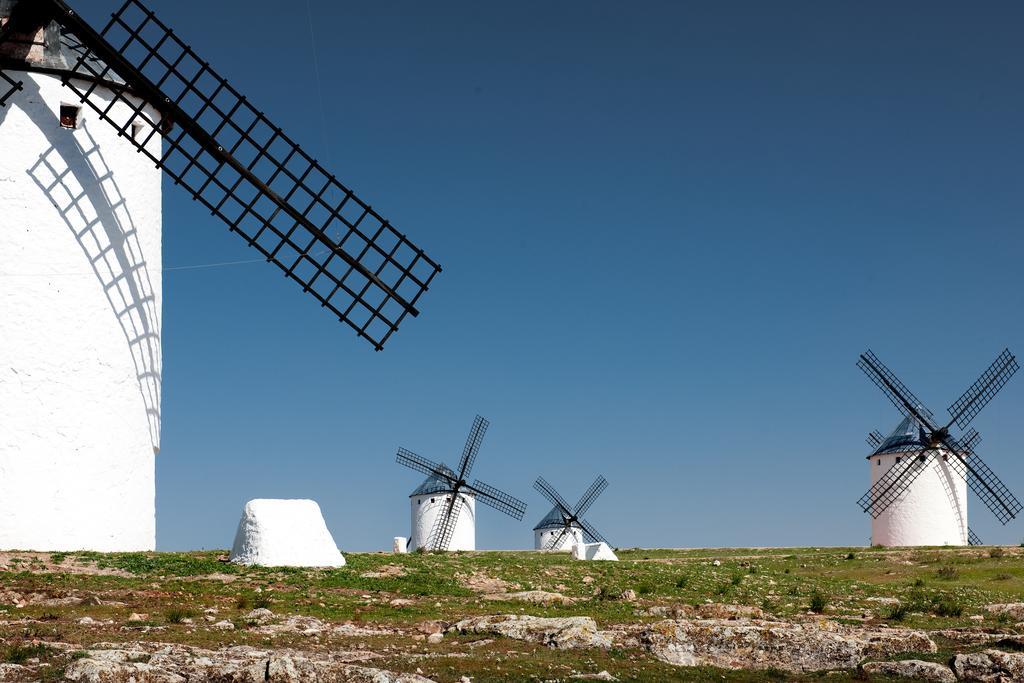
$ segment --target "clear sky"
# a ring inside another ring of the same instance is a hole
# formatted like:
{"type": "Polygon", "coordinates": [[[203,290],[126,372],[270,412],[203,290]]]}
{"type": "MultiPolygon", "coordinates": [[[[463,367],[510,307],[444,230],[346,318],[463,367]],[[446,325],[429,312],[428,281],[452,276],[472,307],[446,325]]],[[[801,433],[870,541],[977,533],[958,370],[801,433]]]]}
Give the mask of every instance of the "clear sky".
{"type": "MultiPolygon", "coordinates": [[[[414,318],[377,354],[267,263],[165,271],[163,449],[158,458],[158,547],[165,549],[229,547],[243,502],[254,497],[307,497],[318,500],[338,544],[345,550],[382,549],[409,530],[408,495],[422,477],[393,462],[398,446],[454,464],[476,413],[492,420],[474,474],[530,503],[521,524],[481,506],[477,539],[479,548],[529,548],[533,526],[549,509],[530,485],[541,474],[573,501],[599,472],[612,483],[588,517],[618,546],[827,545],[868,543],[869,519],[854,503],[870,483],[864,435],[892,429],[900,416],[854,365],[859,353],[870,347],[938,414],[1006,347],[1024,354],[1022,242],[1024,139],[1023,5],[1019,3],[619,2],[297,2],[180,0],[150,3],[163,19],[266,113],[445,267],[414,318]]],[[[165,186],[164,267],[173,268],[257,257],[178,189],[165,186]]],[[[1024,411],[1024,375],[1014,379],[974,423],[985,437],[979,452],[1018,496],[1024,496],[1024,461],[1014,440],[1024,411]]],[[[1003,527],[973,498],[971,525],[986,543],[1024,539],[1024,519],[1003,527]]],[[[115,0],[75,0],[79,13],[101,24],[115,0]]]]}

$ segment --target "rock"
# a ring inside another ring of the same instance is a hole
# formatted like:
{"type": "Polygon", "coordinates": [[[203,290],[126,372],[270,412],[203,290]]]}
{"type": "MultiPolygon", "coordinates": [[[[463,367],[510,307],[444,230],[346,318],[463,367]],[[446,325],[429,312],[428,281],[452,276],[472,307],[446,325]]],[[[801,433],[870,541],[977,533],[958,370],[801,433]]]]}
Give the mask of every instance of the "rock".
{"type": "Polygon", "coordinates": [[[222,620],[213,624],[212,628],[220,630],[229,631],[234,630],[235,626],[233,622],[226,620],[222,620]]]}
{"type": "Polygon", "coordinates": [[[519,640],[539,643],[556,649],[567,649],[591,647],[610,648],[611,642],[607,636],[598,632],[596,622],[590,617],[545,618],[526,615],[492,615],[465,619],[452,626],[452,630],[462,633],[472,633],[495,634],[519,640]]]}
{"type": "Polygon", "coordinates": [[[591,584],[595,581],[594,577],[587,575],[582,578],[582,582],[585,584],[591,584]]]}
{"type": "Polygon", "coordinates": [[[986,605],[985,609],[989,612],[995,615],[1007,614],[1012,618],[1016,620],[1024,620],[1024,602],[1016,603],[1003,603],[986,605]]]}
{"type": "Polygon", "coordinates": [[[266,608],[255,608],[248,613],[242,618],[248,623],[256,625],[264,625],[272,622],[275,618],[274,612],[266,608]]]}
{"type": "Polygon", "coordinates": [[[574,559],[581,560],[618,561],[618,558],[606,542],[588,544],[584,543],[574,544],[572,548],[572,555],[574,559]]]}
{"type": "Polygon", "coordinates": [[[971,615],[967,618],[971,621],[976,622],[983,622],[984,620],[984,616],[982,615],[971,615]]]}
{"type": "Polygon", "coordinates": [[[575,604],[576,600],[562,594],[537,590],[508,593],[497,593],[484,595],[482,599],[496,601],[521,601],[535,604],[550,605],[554,604],[569,605],[575,604]]]}
{"type": "Polygon", "coordinates": [[[582,674],[574,674],[571,678],[578,679],[608,681],[618,681],[619,679],[610,674],[606,669],[598,673],[582,674]]]}
{"type": "Polygon", "coordinates": [[[429,635],[437,633],[442,633],[446,627],[446,623],[438,620],[434,620],[423,622],[417,625],[417,630],[425,635],[429,635]]]}
{"type": "Polygon", "coordinates": [[[855,668],[865,657],[881,657],[903,652],[936,652],[936,645],[923,632],[904,629],[867,630],[841,626],[832,622],[801,624],[761,620],[709,620],[692,621],[668,620],[656,623],[641,633],[640,641],[661,660],[679,666],[712,666],[735,669],[762,669],[775,668],[792,672],[803,672],[855,668]]]}
{"type": "Polygon", "coordinates": [[[863,665],[862,669],[866,674],[897,678],[906,678],[937,683],[953,683],[957,680],[952,670],[947,666],[938,663],[919,660],[903,660],[890,662],[872,662],[863,665]]]}
{"type": "Polygon", "coordinates": [[[81,683],[183,683],[187,681],[218,683],[305,683],[309,681],[325,681],[355,683],[432,683],[420,675],[398,673],[345,663],[329,655],[283,652],[272,653],[245,646],[239,646],[217,650],[207,650],[172,644],[146,643],[138,645],[148,650],[91,649],[85,652],[85,657],[74,661],[67,669],[65,680],[81,683]]]}
{"type": "Polygon", "coordinates": [[[127,619],[127,622],[131,623],[135,623],[144,621],[148,619],[149,615],[140,613],[131,613],[127,619]]]}
{"type": "Polygon", "coordinates": [[[72,662],[65,672],[65,680],[84,683],[187,683],[184,676],[157,668],[147,663],[126,662],[100,659],[84,658],[72,662]]]}
{"type": "Polygon", "coordinates": [[[319,505],[313,500],[254,499],[246,504],[239,524],[230,557],[230,561],[248,565],[313,567],[340,567],[345,565],[345,561],[326,526],[319,505]]]}
{"type": "Polygon", "coordinates": [[[402,607],[411,606],[417,603],[413,600],[401,598],[396,598],[389,601],[389,606],[394,607],[402,607]]]}
{"type": "Polygon", "coordinates": [[[30,679],[29,673],[27,668],[20,665],[8,663],[0,663],[0,681],[21,681],[30,679]]]}
{"type": "Polygon", "coordinates": [[[759,619],[764,617],[763,611],[759,607],[744,605],[736,605],[714,603],[698,605],[695,609],[698,616],[705,619],[759,619]]]}
{"type": "Polygon", "coordinates": [[[637,592],[631,589],[625,589],[621,594],[621,599],[630,602],[635,602],[637,599],[637,592]]]}
{"type": "Polygon", "coordinates": [[[716,567],[721,566],[721,561],[716,559],[712,563],[712,565],[716,567]]]}
{"type": "Polygon", "coordinates": [[[427,642],[431,644],[438,644],[442,642],[444,637],[443,633],[437,632],[439,633],[433,633],[426,637],[427,642]]]}
{"type": "Polygon", "coordinates": [[[92,625],[100,623],[90,617],[86,616],[77,620],[77,623],[81,625],[92,625]]]}
{"type": "Polygon", "coordinates": [[[959,654],[953,658],[953,669],[958,679],[966,681],[971,681],[999,683],[1024,680],[1024,653],[1008,653],[993,649],[989,649],[982,652],[959,654]]]}

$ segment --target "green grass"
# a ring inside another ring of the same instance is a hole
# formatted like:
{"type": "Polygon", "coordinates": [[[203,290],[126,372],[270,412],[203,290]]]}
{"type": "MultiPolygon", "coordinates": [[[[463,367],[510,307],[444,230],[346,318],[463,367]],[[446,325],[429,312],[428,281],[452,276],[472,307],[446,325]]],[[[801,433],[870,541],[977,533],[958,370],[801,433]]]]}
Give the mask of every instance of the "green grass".
{"type": "MultiPolygon", "coordinates": [[[[774,619],[804,618],[808,609],[835,621],[883,623],[930,630],[971,626],[970,614],[986,614],[985,626],[1013,632],[1012,620],[987,615],[985,604],[1019,601],[1024,591],[1024,552],[1020,549],[904,549],[850,548],[736,549],[623,549],[618,563],[581,563],[564,554],[523,552],[424,554],[346,553],[347,567],[331,570],[244,568],[221,561],[222,552],[170,553],[59,553],[48,558],[61,566],[55,572],[40,572],[38,558],[24,552],[0,574],[0,585],[15,592],[60,597],[70,594],[102,596],[100,605],[0,605],[0,620],[18,618],[35,621],[0,627],[1,653],[16,657],[34,641],[74,643],[74,647],[144,638],[145,627],[161,629],[146,638],[214,647],[242,644],[266,648],[265,638],[247,627],[245,614],[263,606],[279,615],[300,614],[325,620],[406,627],[434,618],[447,622],[474,615],[510,612],[543,616],[591,615],[601,628],[651,622],[650,607],[685,607],[712,602],[758,606],[774,619]],[[575,599],[577,604],[548,606],[484,600],[470,585],[470,577],[496,580],[493,592],[534,589],[561,593],[575,599]],[[239,627],[232,632],[204,628],[203,611],[210,608],[239,627]],[[113,624],[103,627],[78,625],[83,615],[113,624]],[[94,566],[106,574],[71,573],[73,567],[94,566]],[[142,622],[127,623],[132,611],[150,615],[142,622]],[[195,618],[195,626],[181,626],[185,618],[195,618]],[[635,592],[635,600],[624,600],[625,591],[635,592]]],[[[572,671],[594,672],[606,669],[623,680],[783,680],[771,672],[724,672],[713,669],[677,669],[636,653],[554,652],[503,639],[469,651],[466,639],[445,637],[453,657],[418,659],[403,669],[399,652],[422,647],[408,639],[380,644],[395,648],[394,667],[448,680],[469,674],[475,681],[568,679],[572,671]],[[457,657],[471,651],[481,657],[457,657]]],[[[274,642],[276,646],[310,647],[310,639],[288,636],[274,642]]],[[[330,642],[330,647],[353,648],[363,640],[330,642]]],[[[841,674],[828,680],[851,680],[841,674]]],[[[813,680],[789,676],[786,680],[813,680]]]]}

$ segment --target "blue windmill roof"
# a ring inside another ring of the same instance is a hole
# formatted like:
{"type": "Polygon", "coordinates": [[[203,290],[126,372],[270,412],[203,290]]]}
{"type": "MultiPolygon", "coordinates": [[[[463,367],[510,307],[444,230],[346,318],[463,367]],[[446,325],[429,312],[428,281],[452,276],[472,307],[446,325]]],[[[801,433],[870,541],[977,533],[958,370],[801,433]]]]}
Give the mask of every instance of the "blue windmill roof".
{"type": "MultiPolygon", "coordinates": [[[[410,495],[410,497],[440,493],[446,493],[451,492],[451,483],[443,477],[436,474],[430,474],[410,495]]],[[[455,476],[454,472],[445,465],[442,464],[443,472],[453,477],[455,476]]]]}
{"type": "Polygon", "coordinates": [[[915,418],[906,417],[898,425],[871,455],[915,451],[926,447],[920,438],[921,423],[915,418]]]}
{"type": "Polygon", "coordinates": [[[534,527],[534,530],[538,530],[550,528],[562,528],[564,525],[564,521],[560,510],[557,506],[552,508],[548,514],[534,527]]]}

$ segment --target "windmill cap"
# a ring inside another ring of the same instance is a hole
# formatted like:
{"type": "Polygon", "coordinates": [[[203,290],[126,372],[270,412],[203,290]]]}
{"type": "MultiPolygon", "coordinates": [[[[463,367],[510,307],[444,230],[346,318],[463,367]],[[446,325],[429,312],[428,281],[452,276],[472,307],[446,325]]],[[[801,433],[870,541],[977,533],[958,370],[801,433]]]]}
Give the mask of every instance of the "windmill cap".
{"type": "MultiPolygon", "coordinates": [[[[443,477],[436,474],[431,474],[411,493],[409,497],[414,497],[439,493],[450,493],[452,489],[450,482],[443,477]]],[[[455,478],[455,473],[445,465],[442,465],[442,471],[453,478],[455,478]]],[[[473,495],[469,493],[465,495],[473,495]]]]}
{"type": "MultiPolygon", "coordinates": [[[[563,528],[565,525],[561,510],[557,506],[552,508],[550,512],[534,527],[534,531],[552,528],[563,528]]],[[[574,522],[573,527],[579,527],[574,522]]]]}
{"type": "Polygon", "coordinates": [[[927,447],[920,439],[920,432],[923,427],[917,419],[912,417],[905,417],[897,426],[868,457],[885,454],[890,454],[917,451],[927,447]]]}

